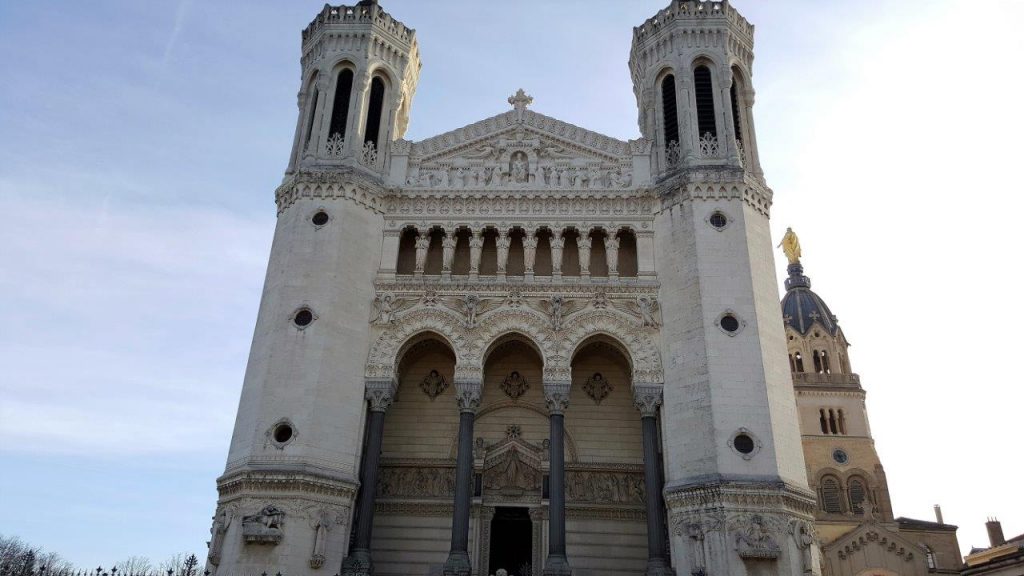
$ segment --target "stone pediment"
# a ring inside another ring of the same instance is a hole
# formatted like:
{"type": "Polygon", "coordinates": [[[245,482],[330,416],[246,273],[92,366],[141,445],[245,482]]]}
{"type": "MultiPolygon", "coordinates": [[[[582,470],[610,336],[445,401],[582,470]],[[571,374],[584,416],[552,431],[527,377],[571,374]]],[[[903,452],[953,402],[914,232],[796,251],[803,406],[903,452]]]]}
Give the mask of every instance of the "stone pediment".
{"type": "Polygon", "coordinates": [[[823,547],[827,563],[831,565],[833,574],[858,574],[870,570],[888,571],[905,576],[923,576],[928,573],[924,550],[898,533],[875,521],[869,521],[862,524],[855,529],[823,547]]]}
{"type": "Polygon", "coordinates": [[[633,143],[613,138],[525,109],[531,99],[521,91],[508,100],[515,109],[461,128],[417,142],[398,141],[392,150],[407,157],[407,170],[403,183],[406,188],[428,188],[515,189],[519,188],[614,189],[633,187],[633,143]]]}

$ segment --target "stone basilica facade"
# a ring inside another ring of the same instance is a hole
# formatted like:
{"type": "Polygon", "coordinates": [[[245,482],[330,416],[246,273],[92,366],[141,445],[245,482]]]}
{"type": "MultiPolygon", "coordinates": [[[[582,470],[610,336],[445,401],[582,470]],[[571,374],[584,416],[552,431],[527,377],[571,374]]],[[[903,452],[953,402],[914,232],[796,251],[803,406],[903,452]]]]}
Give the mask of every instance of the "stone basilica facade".
{"type": "Polygon", "coordinates": [[[676,1],[635,29],[629,63],[638,105],[640,137],[624,142],[535,112],[522,89],[511,96],[507,112],[415,143],[404,139],[421,66],[416,34],[372,1],[323,9],[302,33],[302,75],[294,146],[284,181],[276,192],[278,218],[259,315],[210,540],[208,569],[226,576],[248,573],[379,575],[476,574],[683,575],[919,574],[934,560],[893,521],[884,480],[868,431],[859,381],[849,370],[845,339],[794,259],[781,322],[768,217],[773,198],[760,169],[752,115],[753,27],[727,2],[676,1]],[[829,459],[841,451],[855,467],[829,459]]]}

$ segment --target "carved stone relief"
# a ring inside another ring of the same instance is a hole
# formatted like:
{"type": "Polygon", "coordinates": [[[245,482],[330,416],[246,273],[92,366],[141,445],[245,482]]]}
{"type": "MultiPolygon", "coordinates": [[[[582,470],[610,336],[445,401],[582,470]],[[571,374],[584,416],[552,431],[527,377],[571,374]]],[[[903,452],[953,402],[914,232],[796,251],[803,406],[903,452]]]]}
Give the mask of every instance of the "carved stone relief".
{"type": "Polygon", "coordinates": [[[274,505],[265,505],[257,514],[243,516],[242,520],[243,526],[243,538],[246,543],[269,544],[275,545],[282,540],[285,513],[274,505]]]}
{"type": "Polygon", "coordinates": [[[597,372],[592,375],[583,385],[583,390],[590,398],[594,400],[596,404],[600,404],[610,393],[613,389],[611,384],[601,373],[597,372]]]}
{"type": "Polygon", "coordinates": [[[429,373],[420,384],[420,387],[429,398],[433,400],[447,389],[448,384],[445,378],[436,370],[431,370],[429,373]]]}
{"type": "Polygon", "coordinates": [[[455,490],[455,469],[450,467],[419,467],[397,466],[381,466],[377,489],[377,496],[383,498],[449,498],[454,496],[455,490]]]}
{"type": "Polygon", "coordinates": [[[621,504],[629,504],[642,505],[647,501],[644,490],[644,475],[640,472],[598,471],[577,470],[567,470],[566,475],[566,497],[570,503],[621,504]]]}
{"type": "Polygon", "coordinates": [[[529,388],[529,384],[526,378],[521,375],[518,371],[513,371],[502,381],[501,388],[505,394],[514,400],[518,400],[529,388]]]}

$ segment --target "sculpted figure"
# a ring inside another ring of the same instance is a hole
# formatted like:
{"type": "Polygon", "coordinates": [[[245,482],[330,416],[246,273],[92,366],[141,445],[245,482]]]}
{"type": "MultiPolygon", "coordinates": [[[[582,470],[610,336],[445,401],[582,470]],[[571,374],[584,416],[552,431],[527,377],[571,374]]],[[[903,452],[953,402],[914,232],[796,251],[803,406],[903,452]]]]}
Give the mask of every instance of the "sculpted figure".
{"type": "Polygon", "coordinates": [[[475,294],[467,294],[464,300],[464,304],[465,310],[467,327],[472,328],[476,326],[476,319],[479,303],[479,297],[475,294]]]}
{"type": "Polygon", "coordinates": [[[430,243],[430,238],[429,234],[424,232],[418,236],[415,242],[416,253],[415,260],[415,272],[422,273],[424,269],[427,253],[430,243]]]}
{"type": "Polygon", "coordinates": [[[432,178],[430,172],[422,172],[419,174],[418,185],[422,187],[432,187],[432,178]]]}
{"type": "Polygon", "coordinates": [[[389,293],[385,293],[376,297],[374,301],[376,312],[375,322],[383,324],[388,324],[392,322],[394,317],[393,308],[393,295],[389,293]]]}
{"type": "Polygon", "coordinates": [[[446,234],[442,241],[443,256],[442,261],[442,270],[445,272],[450,272],[452,268],[453,258],[457,240],[453,234],[446,234]]]}
{"type": "Polygon", "coordinates": [[[789,264],[798,264],[801,257],[801,249],[799,239],[794,231],[789,226],[779,245],[783,250],[788,260],[789,264]]]}
{"type": "Polygon", "coordinates": [[[642,326],[647,327],[657,327],[659,324],[655,317],[655,312],[656,302],[651,298],[645,296],[637,297],[637,303],[640,313],[642,326]]]}
{"type": "Polygon", "coordinates": [[[326,553],[327,535],[330,523],[327,512],[322,511],[315,527],[315,532],[313,550],[309,562],[311,569],[318,569],[323,566],[326,559],[326,553]]]}
{"type": "Polygon", "coordinates": [[[692,562],[691,566],[692,570],[692,574],[704,574],[705,566],[706,565],[704,551],[704,536],[703,531],[699,523],[691,522],[686,527],[688,535],[690,539],[690,545],[692,562]]]}
{"type": "Polygon", "coordinates": [[[555,296],[551,298],[551,318],[553,329],[558,332],[561,328],[563,313],[563,296],[555,296]]]}
{"type": "Polygon", "coordinates": [[[214,523],[211,529],[211,539],[209,549],[208,558],[211,564],[215,566],[219,565],[224,539],[233,517],[232,513],[226,510],[221,510],[214,518],[214,523]]]}
{"type": "Polygon", "coordinates": [[[533,235],[528,234],[523,238],[524,258],[524,265],[526,273],[533,273],[535,263],[537,240],[533,235]]]}
{"type": "Polygon", "coordinates": [[[492,188],[496,188],[501,186],[502,182],[502,170],[498,165],[492,168],[490,177],[489,184],[492,188]]]}
{"type": "Polygon", "coordinates": [[[507,231],[499,235],[496,242],[497,254],[497,272],[502,273],[506,273],[507,266],[508,254],[511,242],[511,239],[507,231]]]}
{"type": "Polygon", "coordinates": [[[520,152],[515,155],[512,161],[510,174],[511,173],[511,180],[516,183],[523,183],[527,181],[527,162],[524,155],[520,152]]]}
{"type": "Polygon", "coordinates": [[[618,237],[610,237],[605,240],[606,257],[609,274],[614,275],[618,273],[617,267],[618,263],[618,253],[620,241],[618,237]]]}
{"type": "Polygon", "coordinates": [[[753,558],[766,559],[777,558],[781,552],[778,545],[765,529],[761,515],[752,515],[749,524],[744,531],[736,534],[736,548],[742,558],[753,558]]]}
{"type": "Polygon", "coordinates": [[[440,171],[440,175],[438,185],[441,187],[447,187],[450,185],[449,174],[449,169],[443,167],[440,171]]]}
{"type": "Polygon", "coordinates": [[[482,232],[473,232],[470,238],[470,269],[471,273],[477,273],[479,269],[481,253],[482,253],[483,242],[482,232]]]}
{"type": "Polygon", "coordinates": [[[552,269],[554,274],[561,274],[562,266],[562,256],[564,244],[565,241],[560,232],[556,232],[554,236],[551,238],[550,243],[552,254],[552,269]]]}
{"type": "Polygon", "coordinates": [[[814,538],[811,532],[810,526],[806,523],[800,522],[794,535],[797,545],[801,552],[802,569],[804,574],[813,574],[812,546],[814,543],[814,538]]]}

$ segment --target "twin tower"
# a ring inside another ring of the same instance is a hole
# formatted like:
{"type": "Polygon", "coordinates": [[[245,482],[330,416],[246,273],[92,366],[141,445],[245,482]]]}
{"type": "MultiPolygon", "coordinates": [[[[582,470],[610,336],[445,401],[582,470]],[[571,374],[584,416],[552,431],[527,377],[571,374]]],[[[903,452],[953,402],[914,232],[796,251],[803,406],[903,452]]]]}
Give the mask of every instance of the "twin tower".
{"type": "Polygon", "coordinates": [[[208,568],[225,576],[247,573],[398,575],[457,574],[638,574],[819,574],[813,525],[815,497],[808,487],[779,302],[768,222],[772,194],[762,179],[752,119],[753,27],[727,2],[676,1],[635,29],[629,63],[639,110],[640,137],[624,142],[532,111],[533,98],[519,89],[503,113],[418,142],[403,140],[421,67],[416,34],[372,1],[323,9],[302,33],[302,75],[294,146],[284,181],[276,192],[278,220],[232,441],[211,531],[208,568]]]}

